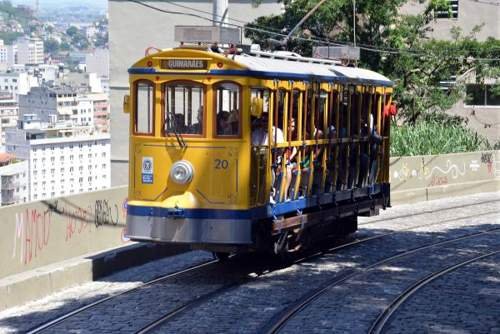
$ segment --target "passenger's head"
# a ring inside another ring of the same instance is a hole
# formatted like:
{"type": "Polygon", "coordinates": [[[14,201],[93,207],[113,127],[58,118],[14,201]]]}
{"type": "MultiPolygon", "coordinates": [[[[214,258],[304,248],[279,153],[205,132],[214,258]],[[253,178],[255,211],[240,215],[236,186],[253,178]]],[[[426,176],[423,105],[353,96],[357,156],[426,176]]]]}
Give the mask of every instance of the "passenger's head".
{"type": "Polygon", "coordinates": [[[261,117],[254,120],[253,125],[256,128],[262,128],[267,129],[268,119],[268,114],[266,113],[262,113],[261,117]]]}

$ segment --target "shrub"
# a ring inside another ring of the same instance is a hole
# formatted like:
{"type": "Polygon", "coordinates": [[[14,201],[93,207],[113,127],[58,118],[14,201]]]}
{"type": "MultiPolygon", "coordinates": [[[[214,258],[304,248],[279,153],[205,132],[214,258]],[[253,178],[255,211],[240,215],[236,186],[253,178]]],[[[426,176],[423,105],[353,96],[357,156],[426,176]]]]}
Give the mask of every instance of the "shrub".
{"type": "Polygon", "coordinates": [[[492,149],[486,138],[479,135],[458,122],[452,122],[445,123],[434,120],[428,120],[419,122],[414,125],[404,125],[398,126],[392,123],[391,130],[391,145],[390,150],[391,156],[435,155],[440,154],[476,151],[492,149]]]}

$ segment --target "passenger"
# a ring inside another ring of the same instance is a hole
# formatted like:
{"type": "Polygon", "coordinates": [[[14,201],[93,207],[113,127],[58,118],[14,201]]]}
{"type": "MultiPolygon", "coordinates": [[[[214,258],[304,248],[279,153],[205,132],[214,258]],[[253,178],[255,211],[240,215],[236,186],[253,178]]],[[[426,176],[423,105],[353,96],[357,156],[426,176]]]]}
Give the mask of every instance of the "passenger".
{"type": "MultiPolygon", "coordinates": [[[[368,177],[369,158],[368,153],[368,143],[361,143],[360,163],[359,174],[357,183],[357,187],[360,188],[365,185],[368,177]]],[[[361,121],[362,126],[361,129],[361,137],[365,137],[369,136],[369,128],[368,124],[364,118],[361,121]]]]}
{"type": "Polygon", "coordinates": [[[230,113],[226,111],[222,111],[217,114],[217,135],[232,135],[232,131],[231,126],[229,122],[230,113]]]}
{"type": "Polygon", "coordinates": [[[187,133],[192,134],[202,134],[203,128],[203,106],[200,106],[197,112],[197,123],[192,124],[189,128],[187,133]]]}
{"type": "Polygon", "coordinates": [[[184,114],[174,114],[173,117],[170,117],[170,123],[169,121],[168,131],[176,133],[185,133],[185,125],[184,120],[185,122],[184,114]]]}
{"type": "Polygon", "coordinates": [[[375,183],[378,170],[378,162],[377,160],[379,152],[379,147],[382,143],[383,139],[378,133],[375,126],[374,127],[373,115],[370,115],[371,132],[370,139],[370,171],[368,179],[368,182],[370,186],[375,183]]]}
{"type": "MultiPolygon", "coordinates": [[[[267,113],[263,113],[261,118],[257,118],[253,123],[252,130],[252,145],[257,146],[264,146],[269,144],[268,127],[268,117],[267,113]]],[[[276,128],[273,124],[272,129],[272,133],[275,144],[284,143],[284,136],[282,131],[280,128],[276,128]]]]}
{"type": "MultiPolygon", "coordinates": [[[[268,126],[268,114],[264,113],[261,118],[257,119],[253,122],[252,135],[252,146],[265,146],[269,145],[268,126]]],[[[272,173],[270,203],[275,205],[277,196],[276,188],[280,188],[275,186],[280,184],[281,170],[280,166],[281,164],[281,154],[276,152],[277,158],[273,163],[272,168],[272,173]]],[[[279,144],[284,143],[284,138],[282,130],[280,128],[276,128],[273,124],[272,129],[273,140],[274,144],[279,144]]]]}
{"type": "MultiPolygon", "coordinates": [[[[324,145],[315,145],[314,147],[308,146],[305,151],[305,156],[300,165],[302,173],[301,184],[301,188],[302,196],[306,194],[308,189],[310,173],[311,157],[315,172],[314,175],[313,188],[315,188],[311,190],[315,191],[319,183],[319,178],[322,167],[322,161],[320,161],[321,154],[323,151],[324,145]]],[[[324,138],[324,134],[322,130],[318,129],[315,125],[313,132],[313,135],[311,136],[306,132],[306,138],[311,138],[315,140],[319,140],[324,138]]]]}
{"type": "Polygon", "coordinates": [[[230,114],[228,121],[230,125],[231,129],[232,135],[238,135],[239,133],[240,118],[238,109],[233,109],[230,114]]]}
{"type": "MultiPolygon", "coordinates": [[[[297,169],[296,157],[297,153],[297,148],[294,146],[286,149],[285,152],[286,163],[285,186],[285,201],[287,201],[294,197],[292,192],[290,195],[290,186],[292,181],[293,175],[293,171],[297,169]]],[[[296,137],[296,125],[295,118],[291,117],[288,123],[288,127],[289,141],[293,141],[296,137]]]]}

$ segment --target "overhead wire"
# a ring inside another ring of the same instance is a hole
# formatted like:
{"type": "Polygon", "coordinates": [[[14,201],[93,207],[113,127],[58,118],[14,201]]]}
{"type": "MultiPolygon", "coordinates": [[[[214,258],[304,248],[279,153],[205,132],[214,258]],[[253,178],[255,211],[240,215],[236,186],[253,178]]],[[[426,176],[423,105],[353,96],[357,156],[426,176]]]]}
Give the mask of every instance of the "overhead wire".
{"type": "MultiPolygon", "coordinates": [[[[168,10],[151,5],[139,0],[125,0],[148,8],[157,11],[168,14],[183,15],[198,18],[213,23],[224,24],[228,26],[239,28],[280,37],[286,38],[287,34],[280,32],[268,30],[269,27],[262,28],[261,26],[248,22],[242,20],[229,18],[230,20],[245,24],[245,26],[213,19],[199,14],[168,10]]],[[[358,44],[359,48],[366,51],[371,52],[389,54],[400,54],[405,53],[412,56],[424,56],[431,53],[419,50],[390,48],[375,46],[364,44],[358,44]]],[[[306,38],[298,36],[293,39],[304,41],[313,42],[323,44],[337,46],[348,46],[352,43],[341,41],[333,41],[329,39],[313,38],[306,38]]],[[[184,5],[178,4],[169,0],[163,0],[162,2],[167,3],[182,8],[202,13],[221,18],[222,16],[184,5]]],[[[500,58],[474,58],[474,61],[500,61],[500,58]]],[[[471,1],[478,2],[481,0],[468,0],[471,1]]]]}

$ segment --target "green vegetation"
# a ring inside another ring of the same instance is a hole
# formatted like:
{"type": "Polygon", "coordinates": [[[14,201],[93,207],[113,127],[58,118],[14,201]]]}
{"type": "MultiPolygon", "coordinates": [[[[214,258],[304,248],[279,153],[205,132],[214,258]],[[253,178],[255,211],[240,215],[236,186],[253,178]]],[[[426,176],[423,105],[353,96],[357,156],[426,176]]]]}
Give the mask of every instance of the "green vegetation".
{"type": "MultiPolygon", "coordinates": [[[[0,1],[0,16],[6,21],[15,21],[19,23],[23,29],[25,33],[30,33],[36,30],[39,23],[33,16],[33,12],[27,7],[13,6],[11,2],[7,0],[2,0],[4,1],[0,1]]],[[[7,39],[11,44],[13,39],[8,37],[10,37],[9,33],[4,32],[2,33],[7,34],[7,39]]]]}
{"type": "Polygon", "coordinates": [[[465,127],[459,122],[450,122],[448,124],[434,120],[423,120],[414,125],[407,124],[400,126],[392,125],[391,130],[391,156],[403,156],[428,155],[487,150],[491,148],[487,140],[465,127]]]}
{"type": "Polygon", "coordinates": [[[2,39],[6,45],[10,45],[19,37],[23,35],[22,33],[14,32],[8,32],[0,31],[0,39],[2,39]]]}
{"type": "MultiPolygon", "coordinates": [[[[467,129],[461,121],[450,126],[444,112],[465,96],[465,81],[460,78],[473,71],[477,84],[485,84],[485,78],[500,78],[500,40],[491,38],[479,43],[474,37],[481,28],[476,26],[468,36],[456,28],[451,31],[452,39],[447,41],[428,39],[430,27],[437,11],[451,13],[450,1],[444,0],[432,0],[427,3],[427,8],[419,15],[399,15],[399,8],[407,0],[362,0],[356,2],[356,43],[361,49],[360,67],[366,67],[383,74],[392,79],[395,84],[394,99],[398,106],[397,122],[404,126],[394,131],[394,154],[420,154],[441,153],[479,149],[486,141],[467,129]],[[438,137],[443,134],[443,142],[435,140],[431,135],[438,137]],[[465,136],[471,137],[467,142],[465,136]]],[[[353,45],[353,0],[330,0],[323,3],[303,24],[288,41],[281,36],[287,35],[296,25],[320,0],[281,0],[285,10],[282,14],[260,17],[248,25],[244,35],[268,49],[281,48],[308,56],[312,56],[312,47],[322,45],[353,45]],[[258,29],[272,30],[282,35],[276,36],[258,29]]]]}

